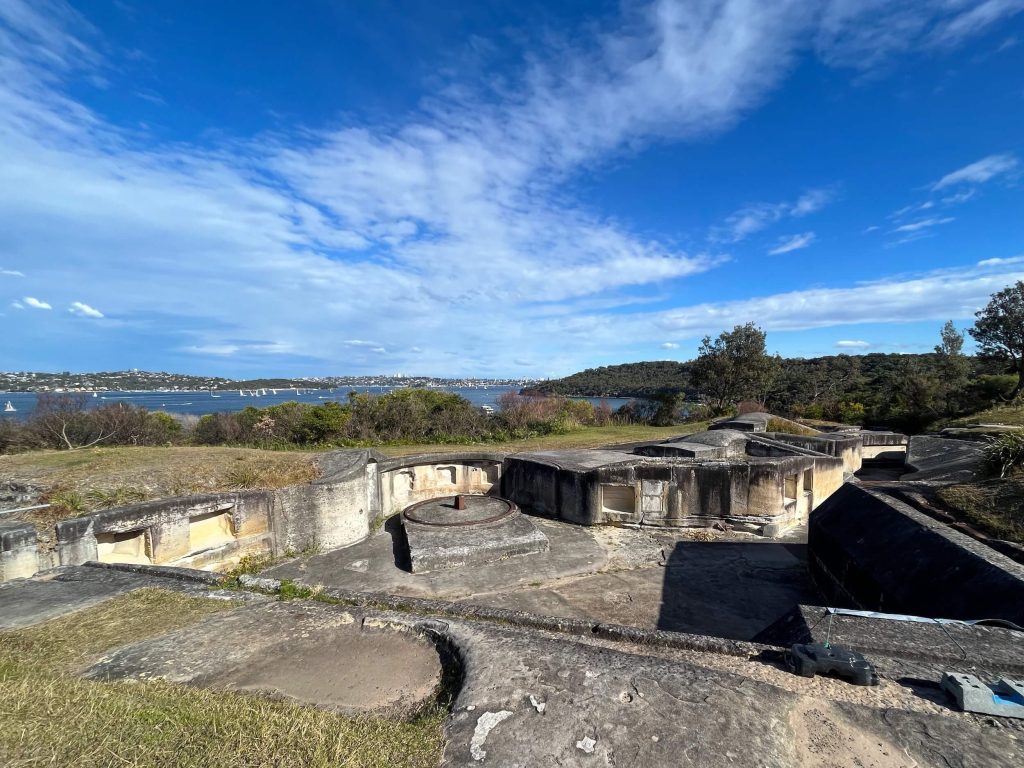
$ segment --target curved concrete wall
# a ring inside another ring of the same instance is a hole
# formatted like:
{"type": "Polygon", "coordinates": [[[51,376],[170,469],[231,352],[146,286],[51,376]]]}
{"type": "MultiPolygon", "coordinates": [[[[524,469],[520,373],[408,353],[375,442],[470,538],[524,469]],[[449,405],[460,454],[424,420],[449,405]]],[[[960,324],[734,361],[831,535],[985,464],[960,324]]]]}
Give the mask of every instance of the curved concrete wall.
{"type": "Polygon", "coordinates": [[[497,454],[470,452],[442,455],[419,455],[383,460],[378,463],[380,498],[380,514],[385,517],[398,513],[410,505],[424,500],[463,493],[470,494],[487,494],[500,483],[502,472],[504,456],[497,454]]]}
{"type": "Polygon", "coordinates": [[[847,483],[810,516],[808,549],[812,577],[832,605],[937,618],[964,619],[1004,618],[1024,627],[1024,566],[879,491],[847,483]]]}

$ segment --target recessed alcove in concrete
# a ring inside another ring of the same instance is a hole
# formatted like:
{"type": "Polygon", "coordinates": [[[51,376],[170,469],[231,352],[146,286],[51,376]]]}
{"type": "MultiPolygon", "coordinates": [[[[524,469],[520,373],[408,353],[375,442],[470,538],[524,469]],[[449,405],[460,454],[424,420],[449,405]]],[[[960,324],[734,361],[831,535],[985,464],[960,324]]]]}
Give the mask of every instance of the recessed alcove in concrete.
{"type": "Polygon", "coordinates": [[[514,503],[497,497],[476,495],[460,495],[427,500],[411,506],[402,513],[402,521],[408,545],[410,566],[413,574],[491,562],[519,555],[527,555],[548,551],[549,541],[530,520],[522,515],[514,503]]]}

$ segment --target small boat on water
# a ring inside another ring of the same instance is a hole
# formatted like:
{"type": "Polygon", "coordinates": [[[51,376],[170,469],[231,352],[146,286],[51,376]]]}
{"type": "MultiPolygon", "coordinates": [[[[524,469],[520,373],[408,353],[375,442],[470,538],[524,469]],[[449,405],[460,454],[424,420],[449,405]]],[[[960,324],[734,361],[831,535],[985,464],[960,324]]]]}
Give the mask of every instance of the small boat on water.
{"type": "Polygon", "coordinates": [[[16,412],[17,409],[13,405],[12,401],[8,400],[5,405],[4,412],[16,412]]]}

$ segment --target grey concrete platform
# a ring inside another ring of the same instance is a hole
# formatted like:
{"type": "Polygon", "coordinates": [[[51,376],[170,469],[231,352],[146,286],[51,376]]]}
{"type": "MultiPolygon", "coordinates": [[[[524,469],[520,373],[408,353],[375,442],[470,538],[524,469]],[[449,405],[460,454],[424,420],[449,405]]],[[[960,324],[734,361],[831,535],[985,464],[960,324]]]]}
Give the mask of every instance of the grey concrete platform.
{"type": "Polygon", "coordinates": [[[411,571],[417,574],[447,569],[486,564],[512,557],[546,552],[549,548],[548,538],[508,500],[488,496],[468,495],[462,497],[463,509],[456,508],[455,497],[433,499],[410,507],[401,516],[409,549],[411,571]]]}
{"type": "Polygon", "coordinates": [[[586,527],[534,517],[529,518],[550,540],[550,551],[489,565],[421,574],[410,573],[395,556],[405,552],[401,527],[382,532],[355,546],[270,568],[264,575],[357,592],[386,592],[406,596],[456,600],[470,604],[503,607],[539,614],[703,634],[744,640],[752,637],[797,605],[819,602],[807,574],[801,542],[767,542],[749,537],[731,541],[680,541],[676,532],[586,527]]]}
{"type": "Polygon", "coordinates": [[[279,565],[264,571],[264,575],[279,579],[290,579],[311,585],[323,585],[357,591],[388,592],[409,596],[454,599],[498,591],[512,591],[528,585],[596,572],[607,566],[610,560],[609,552],[598,543],[593,531],[583,527],[534,518],[528,518],[550,542],[550,551],[526,557],[514,557],[501,562],[499,567],[472,567],[418,574],[411,573],[404,531],[397,516],[388,521],[384,529],[356,545],[279,565]]]}

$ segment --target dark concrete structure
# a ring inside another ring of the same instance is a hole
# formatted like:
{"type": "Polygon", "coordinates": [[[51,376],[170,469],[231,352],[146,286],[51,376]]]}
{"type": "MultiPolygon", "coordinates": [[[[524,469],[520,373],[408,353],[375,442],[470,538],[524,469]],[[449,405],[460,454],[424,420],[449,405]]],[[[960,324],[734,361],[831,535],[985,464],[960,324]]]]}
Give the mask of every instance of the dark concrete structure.
{"type": "Polygon", "coordinates": [[[811,573],[829,604],[848,607],[939,618],[964,619],[1004,619],[1024,627],[1024,567],[985,545],[958,532],[878,490],[847,484],[810,515],[808,542],[811,573]]]}

